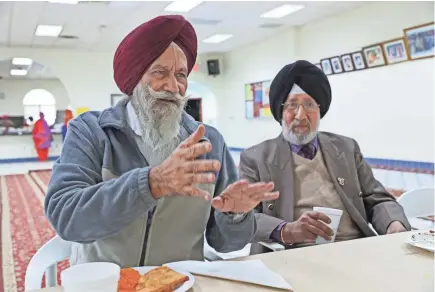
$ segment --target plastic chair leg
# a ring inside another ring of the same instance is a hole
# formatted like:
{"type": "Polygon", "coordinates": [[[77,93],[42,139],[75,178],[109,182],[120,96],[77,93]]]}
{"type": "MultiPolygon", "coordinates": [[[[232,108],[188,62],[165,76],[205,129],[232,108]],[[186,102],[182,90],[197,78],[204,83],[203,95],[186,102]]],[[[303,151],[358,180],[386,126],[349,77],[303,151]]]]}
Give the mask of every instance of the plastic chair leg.
{"type": "Polygon", "coordinates": [[[45,277],[46,276],[45,281],[46,279],[46,287],[53,287],[57,286],[57,269],[56,265],[53,265],[46,269],[45,277]]]}

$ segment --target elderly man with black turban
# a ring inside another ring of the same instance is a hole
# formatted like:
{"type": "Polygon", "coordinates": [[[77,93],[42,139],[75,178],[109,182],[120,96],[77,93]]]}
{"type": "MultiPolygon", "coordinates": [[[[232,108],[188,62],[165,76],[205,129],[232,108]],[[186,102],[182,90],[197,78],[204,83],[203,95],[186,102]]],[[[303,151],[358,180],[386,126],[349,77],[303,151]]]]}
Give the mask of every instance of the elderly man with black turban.
{"type": "Polygon", "coordinates": [[[114,56],[114,79],[120,90],[128,96],[112,108],[99,112],[89,112],[81,115],[70,123],[61,156],[54,166],[45,202],[46,215],[61,238],[73,242],[70,260],[71,264],[99,261],[113,262],[123,267],[159,265],[169,262],[184,260],[204,260],[204,232],[208,243],[218,251],[227,252],[241,249],[252,240],[257,227],[253,210],[261,201],[275,199],[279,196],[271,182],[250,183],[238,180],[237,170],[221,134],[216,129],[198,123],[183,111],[186,101],[187,78],[195,63],[197,52],[197,39],[193,26],[181,16],[161,16],[144,23],[129,33],[120,44],[114,56]]]}
{"type": "MultiPolygon", "coordinates": [[[[256,217],[258,226],[254,241],[274,241],[289,247],[299,247],[313,244],[317,242],[351,240],[376,234],[367,224],[371,223],[378,234],[394,233],[409,230],[410,226],[402,208],[396,201],[374,177],[371,168],[364,159],[357,142],[353,139],[335,134],[318,131],[320,120],[328,111],[331,101],[331,88],[326,75],[316,66],[306,61],[298,61],[282,68],[272,82],[269,95],[271,110],[275,120],[281,124],[282,132],[277,138],[265,141],[244,151],[240,158],[240,177],[253,183],[268,179],[275,183],[275,190],[280,192],[280,199],[263,202],[258,205],[256,217]],[[324,213],[313,211],[314,206],[342,210],[342,215],[336,235],[328,225],[331,219],[324,213]]],[[[256,244],[252,246],[253,253],[267,251],[262,246],[256,244]]]]}

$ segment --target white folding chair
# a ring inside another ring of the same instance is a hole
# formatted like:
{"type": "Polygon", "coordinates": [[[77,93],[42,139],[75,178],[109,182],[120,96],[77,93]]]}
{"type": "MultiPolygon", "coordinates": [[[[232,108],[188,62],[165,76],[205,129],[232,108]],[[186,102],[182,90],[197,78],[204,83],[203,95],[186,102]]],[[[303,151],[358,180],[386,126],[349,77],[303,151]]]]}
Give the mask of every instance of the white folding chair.
{"type": "Polygon", "coordinates": [[[426,216],[435,215],[434,209],[434,205],[435,189],[433,188],[419,188],[421,189],[416,189],[408,191],[402,194],[397,200],[400,205],[404,208],[405,215],[408,217],[419,217],[426,216]]]}
{"type": "Polygon", "coordinates": [[[26,271],[25,280],[25,291],[41,289],[42,281],[45,272],[45,277],[46,287],[55,287],[57,284],[57,271],[56,264],[70,257],[71,246],[70,242],[65,241],[56,235],[56,236],[43,245],[35,254],[30,261],[26,271]]]}
{"type": "Polygon", "coordinates": [[[421,217],[435,215],[434,199],[435,197],[435,188],[421,188],[408,191],[402,194],[397,200],[399,204],[403,207],[405,214],[409,221],[411,225],[414,229],[426,229],[433,228],[434,224],[431,221],[418,218],[416,217],[421,217]]]}

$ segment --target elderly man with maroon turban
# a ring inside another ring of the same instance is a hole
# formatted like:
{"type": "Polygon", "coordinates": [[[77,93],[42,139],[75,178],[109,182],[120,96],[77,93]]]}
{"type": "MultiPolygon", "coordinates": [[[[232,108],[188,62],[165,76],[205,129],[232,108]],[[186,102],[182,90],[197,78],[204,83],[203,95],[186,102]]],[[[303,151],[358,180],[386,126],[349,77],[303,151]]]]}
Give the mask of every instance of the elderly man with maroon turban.
{"type": "Polygon", "coordinates": [[[184,260],[203,260],[204,235],[210,245],[218,251],[227,252],[242,249],[253,237],[256,231],[256,222],[252,209],[262,201],[275,199],[280,195],[273,191],[274,183],[262,182],[252,184],[238,179],[236,167],[221,134],[214,128],[198,123],[183,111],[186,101],[187,78],[195,63],[197,52],[197,37],[190,23],[180,16],[161,16],[142,24],[125,37],[117,49],[114,59],[114,78],[117,86],[128,96],[115,106],[101,112],[88,112],[70,121],[62,154],[53,167],[53,172],[45,202],[46,215],[59,235],[66,240],[74,242],[70,259],[71,264],[99,261],[107,261],[116,263],[123,267],[150,265],[159,265],[169,262],[184,260]]]}

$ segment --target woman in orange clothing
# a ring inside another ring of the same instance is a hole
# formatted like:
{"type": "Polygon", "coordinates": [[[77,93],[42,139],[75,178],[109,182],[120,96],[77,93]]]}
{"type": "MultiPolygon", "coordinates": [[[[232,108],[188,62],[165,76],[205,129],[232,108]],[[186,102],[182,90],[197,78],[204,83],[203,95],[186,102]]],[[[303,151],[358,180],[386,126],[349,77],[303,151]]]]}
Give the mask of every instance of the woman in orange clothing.
{"type": "Polygon", "coordinates": [[[72,111],[67,109],[66,111],[65,109],[64,125],[62,127],[62,141],[64,141],[66,136],[67,130],[67,125],[70,120],[73,119],[73,115],[72,111]]]}
{"type": "Polygon", "coordinates": [[[33,139],[37,154],[40,161],[46,161],[48,158],[48,154],[52,139],[52,134],[49,126],[44,118],[44,115],[41,111],[39,120],[35,122],[32,132],[33,139]]]}

